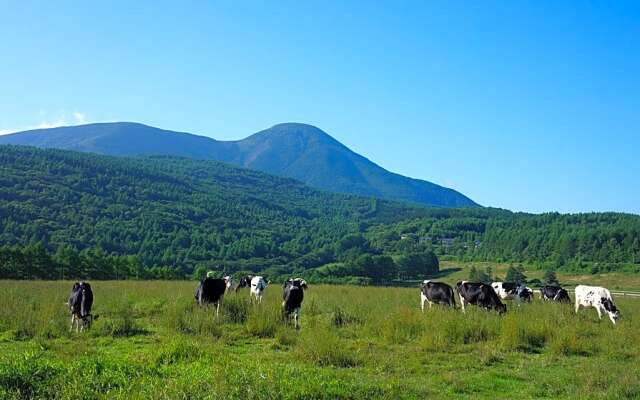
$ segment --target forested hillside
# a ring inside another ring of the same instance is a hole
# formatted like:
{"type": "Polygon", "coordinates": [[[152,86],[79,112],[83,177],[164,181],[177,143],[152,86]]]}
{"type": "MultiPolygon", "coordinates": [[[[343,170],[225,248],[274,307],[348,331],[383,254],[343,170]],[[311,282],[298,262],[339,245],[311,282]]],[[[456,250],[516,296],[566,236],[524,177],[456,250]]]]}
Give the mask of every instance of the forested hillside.
{"type": "Polygon", "coordinates": [[[160,274],[190,274],[195,267],[209,268],[263,270],[270,267],[274,273],[312,268],[334,261],[342,238],[365,231],[371,225],[419,216],[425,209],[392,202],[316,191],[295,180],[277,177],[216,162],[167,157],[141,158],[120,158],[56,150],[46,150],[17,146],[0,146],[0,245],[5,245],[0,262],[1,274],[6,277],[113,276],[139,275],[142,267],[165,267],[160,274]],[[57,253],[57,260],[66,259],[67,271],[46,264],[46,253],[57,253]],[[123,264],[120,271],[102,271],[114,264],[123,264]],[[30,271],[20,273],[16,265],[29,264],[30,271]],[[124,259],[106,259],[114,255],[131,257],[124,259]],[[25,260],[45,260],[30,263],[25,260]]]}
{"type": "Polygon", "coordinates": [[[298,273],[315,280],[361,282],[419,278],[438,272],[438,256],[452,259],[521,262],[547,268],[562,268],[593,272],[616,270],[640,271],[640,216],[614,213],[532,215],[487,208],[447,209],[416,207],[405,204],[313,190],[300,182],[214,162],[171,157],[121,158],[58,150],[43,150],[18,146],[0,146],[0,278],[57,278],[68,277],[113,278],[181,278],[212,269],[227,273],[252,271],[275,277],[298,273]]]}
{"type": "Polygon", "coordinates": [[[431,210],[428,217],[389,225],[373,227],[366,236],[375,248],[389,252],[412,251],[422,248],[435,248],[440,256],[449,256],[454,259],[471,260],[518,262],[533,264],[546,268],[559,268],[590,272],[603,272],[623,269],[640,272],[640,216],[620,213],[598,213],[568,214],[550,213],[538,215],[522,213],[513,213],[502,210],[485,208],[481,209],[451,210],[443,209],[431,210]]]}

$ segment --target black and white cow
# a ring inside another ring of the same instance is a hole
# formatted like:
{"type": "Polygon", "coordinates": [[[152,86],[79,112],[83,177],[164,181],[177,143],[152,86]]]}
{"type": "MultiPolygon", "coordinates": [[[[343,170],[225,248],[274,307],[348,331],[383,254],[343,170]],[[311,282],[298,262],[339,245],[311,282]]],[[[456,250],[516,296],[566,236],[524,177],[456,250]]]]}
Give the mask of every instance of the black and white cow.
{"type": "Polygon", "coordinates": [[[559,286],[548,285],[540,287],[540,292],[542,300],[547,301],[570,302],[571,300],[567,291],[559,286]]]}
{"type": "Polygon", "coordinates": [[[455,295],[452,287],[445,283],[439,282],[435,282],[428,280],[424,280],[421,286],[421,292],[420,296],[421,300],[421,308],[423,312],[425,303],[426,301],[429,305],[430,309],[433,303],[440,304],[444,304],[455,308],[455,295]]]}
{"type": "Polygon", "coordinates": [[[261,276],[256,276],[252,278],[250,285],[250,294],[251,298],[255,297],[256,301],[261,304],[263,293],[267,286],[267,281],[261,276]]]}
{"type": "Polygon", "coordinates": [[[228,275],[223,278],[214,278],[208,277],[200,281],[195,293],[195,298],[197,303],[202,306],[208,305],[212,305],[216,307],[216,317],[219,317],[219,309],[226,291],[230,287],[231,279],[228,275]]]}
{"type": "Polygon", "coordinates": [[[91,310],[94,298],[90,284],[86,282],[76,282],[73,286],[68,302],[71,314],[71,322],[70,331],[73,330],[74,323],[76,326],[76,332],[82,331],[86,328],[90,328],[94,318],[91,312],[91,310]]]}
{"type": "Polygon", "coordinates": [[[525,301],[531,301],[533,297],[533,290],[523,284],[519,283],[505,282],[493,282],[491,285],[497,295],[503,300],[511,300],[513,299],[525,301]]]}
{"type": "Polygon", "coordinates": [[[237,292],[240,288],[251,287],[251,282],[254,276],[252,275],[247,275],[242,277],[241,277],[238,284],[235,289],[235,292],[237,292]]]}
{"type": "Polygon", "coordinates": [[[482,308],[495,310],[501,314],[505,313],[507,309],[506,305],[502,303],[499,297],[490,285],[479,282],[460,281],[455,285],[459,294],[463,312],[465,312],[465,305],[468,304],[476,305],[482,308]]]}
{"type": "Polygon", "coordinates": [[[592,307],[596,309],[600,320],[602,317],[602,313],[605,312],[609,317],[614,325],[620,317],[620,313],[613,301],[610,293],[608,289],[601,287],[578,285],[575,289],[575,312],[577,313],[580,307],[592,307]]]}
{"type": "Polygon", "coordinates": [[[283,309],[285,318],[288,320],[293,316],[294,322],[296,329],[300,328],[299,321],[299,316],[301,307],[304,297],[304,291],[307,287],[306,281],[300,278],[293,279],[288,279],[283,286],[283,309]]]}
{"type": "Polygon", "coordinates": [[[516,299],[529,302],[534,298],[534,293],[532,289],[528,287],[523,284],[519,284],[516,288],[516,299]]]}

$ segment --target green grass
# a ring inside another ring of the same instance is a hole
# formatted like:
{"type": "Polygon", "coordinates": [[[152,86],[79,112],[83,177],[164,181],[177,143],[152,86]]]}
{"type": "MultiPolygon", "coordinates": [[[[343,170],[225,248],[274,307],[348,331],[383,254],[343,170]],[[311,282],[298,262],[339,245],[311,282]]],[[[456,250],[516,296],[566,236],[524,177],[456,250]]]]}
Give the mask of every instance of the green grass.
{"type": "Polygon", "coordinates": [[[69,333],[69,317],[64,305],[71,282],[0,281],[0,399],[42,398],[83,399],[177,398],[332,399],[397,398],[606,398],[640,398],[640,379],[637,370],[640,353],[640,299],[616,298],[624,318],[616,327],[606,320],[598,321],[594,310],[583,310],[577,317],[570,306],[535,302],[517,307],[509,303],[509,311],[504,317],[471,308],[467,313],[439,307],[420,312],[418,289],[338,286],[309,286],[303,308],[299,332],[282,322],[279,284],[268,287],[262,305],[250,304],[247,291],[227,294],[219,320],[213,310],[197,308],[193,303],[194,282],[92,282],[95,294],[94,313],[100,316],[89,333],[69,333]]]}

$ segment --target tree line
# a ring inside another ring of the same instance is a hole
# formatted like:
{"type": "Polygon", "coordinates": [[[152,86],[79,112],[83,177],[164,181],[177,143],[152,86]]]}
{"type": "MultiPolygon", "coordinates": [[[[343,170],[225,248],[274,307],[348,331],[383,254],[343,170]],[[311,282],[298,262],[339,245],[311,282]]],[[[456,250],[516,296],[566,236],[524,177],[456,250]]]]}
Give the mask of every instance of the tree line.
{"type": "Polygon", "coordinates": [[[272,276],[304,274],[318,280],[346,279],[381,282],[396,279],[411,279],[437,271],[437,259],[530,263],[544,268],[601,272],[616,270],[640,271],[640,216],[619,213],[557,214],[534,215],[489,208],[448,209],[421,207],[402,203],[318,191],[292,179],[281,178],[216,162],[172,157],[125,158],[16,146],[0,146],[0,278],[51,279],[59,277],[116,278],[184,278],[209,269],[227,273],[250,271],[272,276]]]}

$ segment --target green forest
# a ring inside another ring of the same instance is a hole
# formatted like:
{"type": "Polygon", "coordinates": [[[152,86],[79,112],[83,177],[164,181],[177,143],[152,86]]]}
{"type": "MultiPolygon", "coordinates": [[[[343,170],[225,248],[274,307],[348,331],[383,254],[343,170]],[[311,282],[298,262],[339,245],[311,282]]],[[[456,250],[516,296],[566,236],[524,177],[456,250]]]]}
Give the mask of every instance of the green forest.
{"type": "Polygon", "coordinates": [[[614,213],[532,215],[489,208],[443,209],[318,191],[296,181],[216,162],[164,156],[127,158],[16,146],[0,146],[0,278],[23,279],[63,279],[76,278],[107,279],[178,279],[201,276],[207,269],[225,273],[259,272],[274,279],[291,274],[301,274],[315,281],[386,282],[397,279],[418,279],[438,272],[439,259],[505,261],[534,264],[544,268],[602,271],[618,270],[639,271],[640,258],[640,216],[614,213]]]}

